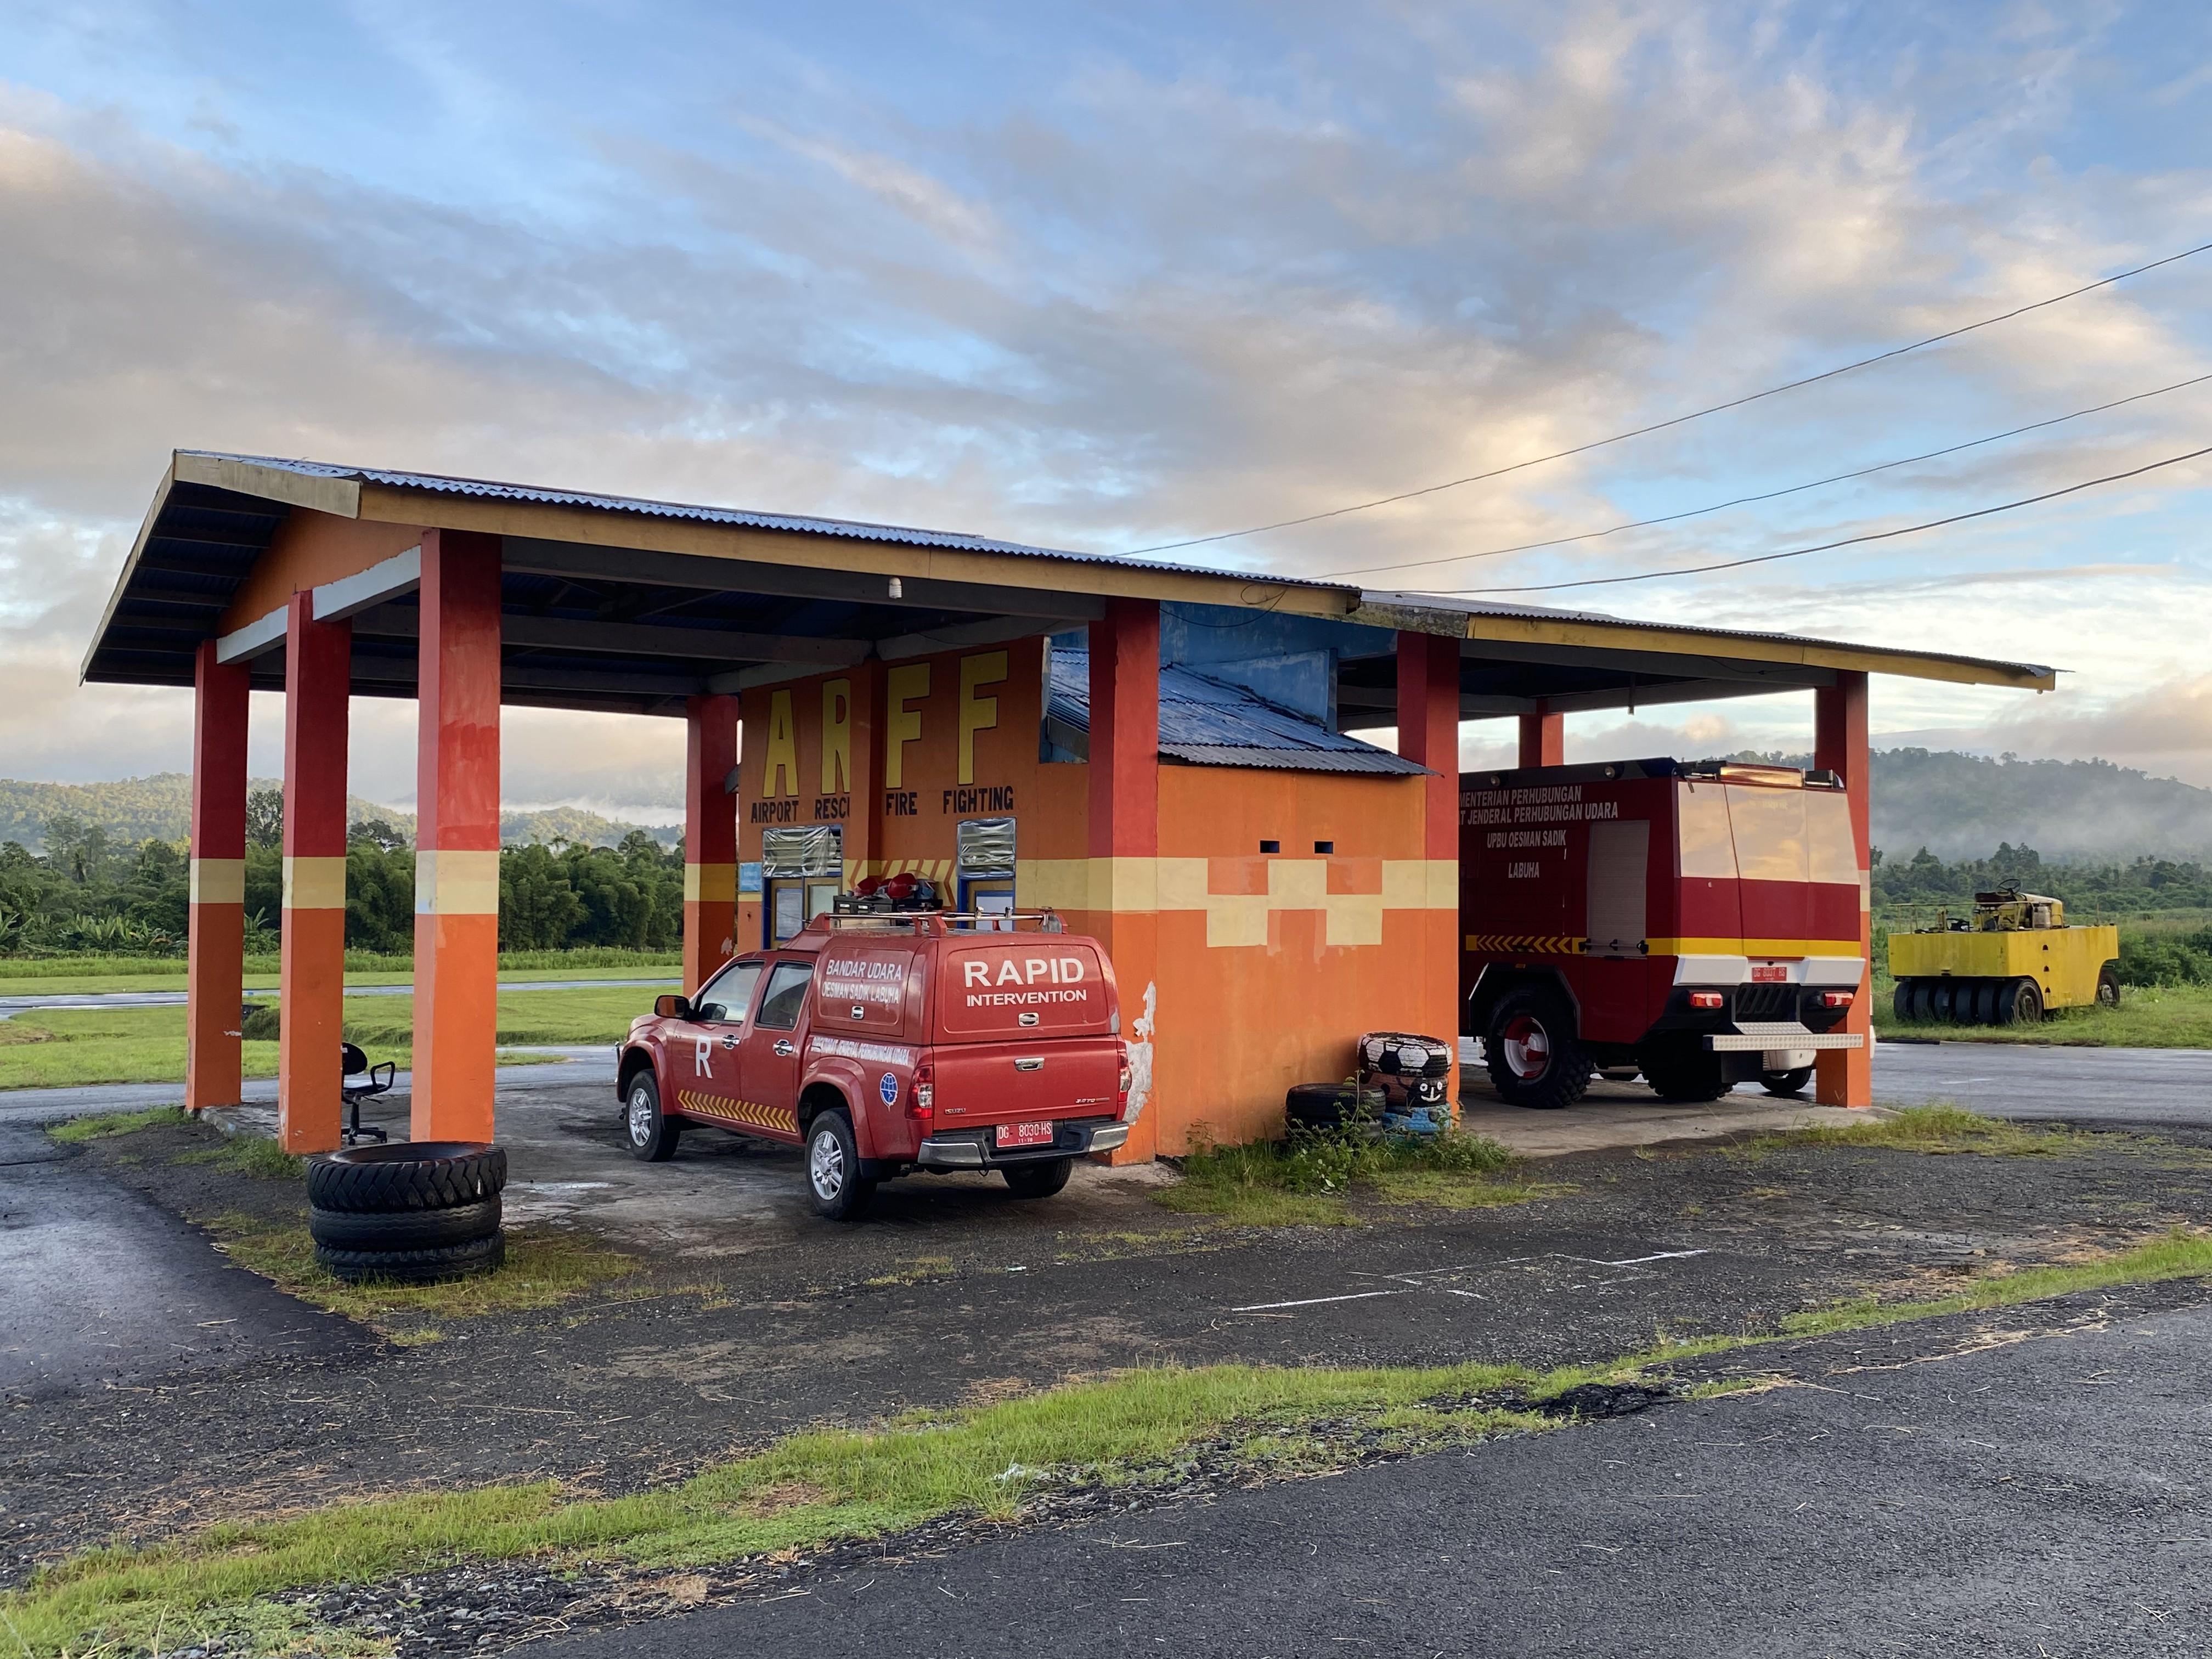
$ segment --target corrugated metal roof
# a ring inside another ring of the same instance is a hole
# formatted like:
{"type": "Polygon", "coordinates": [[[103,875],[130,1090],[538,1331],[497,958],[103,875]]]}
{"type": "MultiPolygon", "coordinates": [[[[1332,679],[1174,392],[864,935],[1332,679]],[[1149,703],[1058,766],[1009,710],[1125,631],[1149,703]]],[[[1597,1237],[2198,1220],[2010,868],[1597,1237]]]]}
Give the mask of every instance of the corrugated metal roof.
{"type": "Polygon", "coordinates": [[[190,449],[179,453],[271,468],[304,477],[347,480],[447,495],[592,508],[638,515],[875,542],[1127,566],[1133,568],[1251,580],[1272,587],[1291,586],[1352,593],[1358,590],[1346,584],[1125,558],[1016,543],[963,533],[826,518],[775,514],[545,488],[447,476],[190,449]]]}
{"type": "Polygon", "coordinates": [[[1854,642],[1778,631],[1722,629],[1706,624],[1626,617],[1608,614],[1419,592],[1363,590],[1363,603],[1453,612],[1470,617],[1488,617],[1541,623],[1587,624],[1609,628],[1665,631],[1725,641],[1753,641],[1794,646],[1810,646],[1875,654],[1917,657],[1973,667],[1990,667],[2017,673],[2048,677],[2054,672],[2050,666],[1906,647],[1861,645],[1854,642]]]}
{"type": "MultiPolygon", "coordinates": [[[[1270,703],[1250,691],[1181,668],[1164,667],[1160,673],[1158,753],[1192,764],[1402,775],[1429,775],[1427,768],[1270,703]]],[[[1090,731],[1088,652],[1053,647],[1048,717],[1084,732],[1090,731]]]]}

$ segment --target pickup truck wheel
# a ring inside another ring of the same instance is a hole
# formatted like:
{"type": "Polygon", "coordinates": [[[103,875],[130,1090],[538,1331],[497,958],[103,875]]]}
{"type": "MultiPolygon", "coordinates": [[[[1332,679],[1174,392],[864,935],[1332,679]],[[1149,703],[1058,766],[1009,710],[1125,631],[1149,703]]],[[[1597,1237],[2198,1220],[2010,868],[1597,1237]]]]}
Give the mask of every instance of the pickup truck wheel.
{"type": "Polygon", "coordinates": [[[1048,1198],[1060,1192],[1068,1182],[1074,1160],[1069,1157],[1002,1167],[1001,1172],[1013,1196],[1022,1200],[1048,1198]]]}
{"type": "Polygon", "coordinates": [[[683,1126],[663,1113],[653,1073],[641,1071],[631,1082],[625,1103],[626,1141],[631,1154],[641,1161],[662,1162],[673,1158],[683,1126]]]}
{"type": "Polygon", "coordinates": [[[1506,1103],[1529,1109],[1554,1109],[1569,1106],[1586,1092],[1593,1069],[1588,1052],[1575,1032],[1573,1015],[1559,995],[1541,988],[1531,987],[1505,994],[1494,1012],[1485,1045],[1486,1067],[1494,1085],[1506,1103]]]}
{"type": "Polygon", "coordinates": [[[805,1149],[805,1168],[808,1193],[816,1212],[829,1219],[852,1219],[866,1205],[876,1183],[860,1176],[860,1161],[849,1119],[844,1110],[838,1109],[822,1111],[809,1124],[805,1149]]]}
{"type": "Polygon", "coordinates": [[[1781,1071],[1762,1072],[1760,1080],[1762,1087],[1768,1094],[1779,1097],[1798,1097],[1813,1076],[1814,1068],[1806,1066],[1781,1071]]]}

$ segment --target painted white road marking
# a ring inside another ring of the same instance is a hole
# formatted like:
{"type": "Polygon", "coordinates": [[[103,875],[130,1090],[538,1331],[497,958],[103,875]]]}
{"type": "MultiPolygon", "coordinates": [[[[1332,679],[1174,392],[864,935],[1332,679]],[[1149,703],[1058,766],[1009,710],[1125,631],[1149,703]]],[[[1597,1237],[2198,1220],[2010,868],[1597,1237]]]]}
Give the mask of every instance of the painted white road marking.
{"type": "Polygon", "coordinates": [[[1412,1293],[1408,1291],[1377,1291],[1232,1308],[1230,1311],[1244,1312],[1271,1310],[1412,1293]]]}

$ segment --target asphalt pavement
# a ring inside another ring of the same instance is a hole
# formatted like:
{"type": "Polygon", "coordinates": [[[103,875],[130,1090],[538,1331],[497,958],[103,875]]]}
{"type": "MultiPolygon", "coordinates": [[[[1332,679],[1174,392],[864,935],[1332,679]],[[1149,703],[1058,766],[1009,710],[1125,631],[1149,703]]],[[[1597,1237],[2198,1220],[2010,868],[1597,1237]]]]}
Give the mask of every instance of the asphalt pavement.
{"type": "Polygon", "coordinates": [[[2087,1318],[2067,1334],[1964,1334],[1942,1352],[1896,1352],[1884,1334],[1863,1334],[1808,1386],[1662,1407],[1638,1416],[1074,1524],[1012,1530],[974,1547],[902,1562],[850,1565],[796,1578],[788,1592],[572,1640],[546,1650],[569,1659],[681,1659],[834,1652],[1075,1658],[1157,1652],[1271,1659],[1363,1652],[1414,1656],[1581,1655],[1638,1659],[1954,1657],[2204,1655],[2212,1644],[2212,1447],[2203,1356],[2212,1343],[2212,1309],[2087,1318]]]}
{"type": "Polygon", "coordinates": [[[70,1394],[91,1387],[129,1388],[143,1379],[227,1368],[274,1353],[301,1355],[345,1352],[368,1346],[358,1328],[296,1301],[258,1276],[231,1266],[199,1231],[108,1178],[75,1168],[76,1149],[58,1145],[33,1126],[0,1123],[0,1279],[6,1312],[0,1321],[0,1398],[15,1401],[70,1394]]]}

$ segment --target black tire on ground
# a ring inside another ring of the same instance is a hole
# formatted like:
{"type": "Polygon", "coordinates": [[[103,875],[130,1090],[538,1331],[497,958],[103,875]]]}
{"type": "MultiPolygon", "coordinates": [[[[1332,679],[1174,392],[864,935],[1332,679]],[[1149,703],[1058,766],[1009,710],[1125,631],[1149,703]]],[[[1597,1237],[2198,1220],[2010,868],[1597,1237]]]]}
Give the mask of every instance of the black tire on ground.
{"type": "Polygon", "coordinates": [[[2009,988],[2007,981],[1984,980],[1978,983],[1974,994],[1974,1023],[1987,1025],[2011,1023],[2000,1012],[2003,1000],[2009,988]]]}
{"type": "Polygon", "coordinates": [[[385,1212],[328,1210],[310,1206],[308,1231],[316,1243],[339,1250],[386,1252],[434,1249],[475,1243],[501,1231],[502,1207],[501,1198],[496,1195],[465,1205],[442,1209],[385,1212]]]}
{"type": "Polygon", "coordinates": [[[484,1239],[441,1248],[406,1250],[369,1250],[340,1249],[318,1244],[315,1253],[318,1264],[338,1278],[352,1283],[379,1279],[404,1284],[430,1284],[489,1273],[504,1264],[504,1233],[495,1232],[484,1239]]]}
{"type": "Polygon", "coordinates": [[[820,1111],[809,1125],[805,1146],[804,1172],[809,1198],[817,1213],[832,1220],[854,1219],[866,1206],[877,1183],[859,1175],[860,1159],[849,1119],[842,1108],[820,1111]]]}
{"type": "Polygon", "coordinates": [[[1948,1021],[1954,1018],[1954,1009],[1955,994],[1966,982],[1946,977],[1936,979],[1931,993],[1930,1017],[1936,1021],[1948,1021]]]}
{"type": "Polygon", "coordinates": [[[1036,1200],[1052,1196],[1061,1191],[1067,1184],[1074,1161],[1073,1158],[1063,1158],[1003,1167],[1000,1171],[1015,1199],[1036,1200]]]}
{"type": "Polygon", "coordinates": [[[2115,965],[2107,963],[2100,969],[2095,994],[2095,1004],[2100,1007],[2116,1008],[2120,1005],[2121,989],[2115,965]]]}
{"type": "Polygon", "coordinates": [[[1578,1039],[1571,1011],[1559,993],[1538,985],[1510,991],[1494,1010],[1485,1045],[1487,1070],[1494,1085],[1506,1103],[1529,1109],[1554,1109],[1569,1106],[1586,1092],[1593,1069],[1588,1051],[1578,1039]]]}
{"type": "Polygon", "coordinates": [[[1726,1063],[1722,1054],[1685,1048],[1663,1055],[1654,1055],[1644,1067],[1646,1081],[1662,1100],[1678,1103],[1699,1103],[1717,1099],[1728,1093],[1732,1086],[1727,1077],[1726,1063]]]}
{"type": "Polygon", "coordinates": [[[455,1207],[499,1194],[507,1176],[505,1148],[478,1142],[395,1142],[347,1149],[311,1160],[307,1172],[309,1203],[326,1210],[386,1212],[455,1207]]]}
{"type": "Polygon", "coordinates": [[[1917,986],[1917,981],[1909,978],[1897,981],[1893,993],[1893,1007],[1895,1018],[1900,1022],[1910,1022],[1917,1017],[1913,1011],[1917,986]]]}
{"type": "Polygon", "coordinates": [[[1797,1097],[1814,1076],[1814,1067],[1806,1066],[1775,1072],[1762,1072],[1760,1080],[1762,1087],[1768,1094],[1780,1097],[1797,1097]]]}
{"type": "Polygon", "coordinates": [[[2024,1024],[2039,1024],[2044,1020],[2044,1006],[2040,989],[2032,979],[2022,978],[2002,983],[1998,990],[1995,1022],[2004,1025],[2024,1024]]]}
{"type": "Polygon", "coordinates": [[[1929,1023],[1936,1018],[1934,1012],[1934,982],[1928,979],[1922,978],[1914,980],[1913,1007],[1912,1018],[1920,1023],[1929,1023]]]}
{"type": "Polygon", "coordinates": [[[1387,1095],[1378,1088],[1363,1091],[1350,1084],[1312,1084],[1295,1085],[1286,1091],[1285,1112],[1287,1127],[1318,1131],[1331,1130],[1357,1118],[1378,1119],[1387,1104],[1387,1095]]]}
{"type": "Polygon", "coordinates": [[[648,1069],[640,1071],[632,1079],[625,1097],[624,1123],[626,1143],[632,1155],[641,1161],[656,1162],[666,1161],[674,1156],[682,1132],[682,1121],[663,1114],[654,1074],[648,1069]]]}

